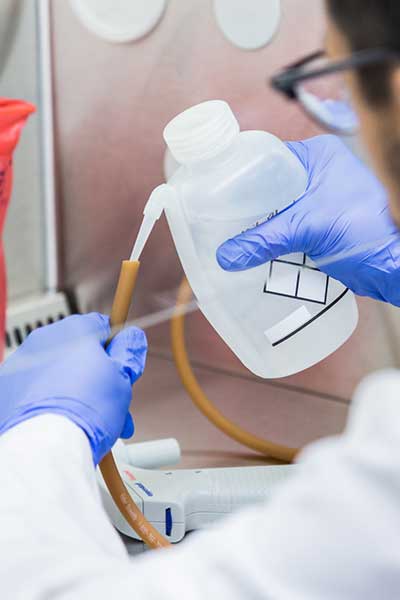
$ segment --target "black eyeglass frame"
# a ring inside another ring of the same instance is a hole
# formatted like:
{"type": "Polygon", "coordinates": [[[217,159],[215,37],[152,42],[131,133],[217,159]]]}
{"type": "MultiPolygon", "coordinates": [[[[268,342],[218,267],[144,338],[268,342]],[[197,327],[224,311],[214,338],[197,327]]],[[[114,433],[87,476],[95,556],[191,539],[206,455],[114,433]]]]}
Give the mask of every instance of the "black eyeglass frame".
{"type": "Polygon", "coordinates": [[[326,56],[323,50],[315,52],[295,62],[282,70],[281,72],[270,78],[270,85],[277,91],[285,95],[288,99],[295,100],[298,98],[297,89],[298,84],[304,81],[336,73],[371,65],[375,65],[383,63],[400,61],[400,52],[387,48],[376,48],[372,49],[366,49],[355,52],[345,59],[333,61],[325,67],[319,68],[309,71],[304,71],[304,66],[316,59],[326,56]]]}

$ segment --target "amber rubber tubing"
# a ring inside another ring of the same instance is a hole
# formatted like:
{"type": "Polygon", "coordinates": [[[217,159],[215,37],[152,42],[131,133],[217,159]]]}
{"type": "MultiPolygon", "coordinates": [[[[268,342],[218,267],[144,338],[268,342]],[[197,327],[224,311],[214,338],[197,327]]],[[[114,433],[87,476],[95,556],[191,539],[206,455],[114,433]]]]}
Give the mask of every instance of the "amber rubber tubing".
{"type": "MultiPolygon", "coordinates": [[[[146,519],[133,500],[120,475],[111,451],[100,462],[99,467],[106,485],[116,505],[128,523],[147,545],[152,548],[159,548],[171,546],[170,542],[155,529],[146,519]]],[[[126,260],[122,262],[117,288],[114,297],[110,320],[112,331],[112,337],[123,328],[126,322],[138,273],[140,262],[126,260]]]]}
{"type": "Polygon", "coordinates": [[[185,337],[185,319],[184,306],[191,301],[192,297],[191,289],[185,277],[181,282],[178,292],[176,310],[171,320],[171,338],[173,357],[182,383],[194,403],[207,419],[228,436],[245,446],[269,457],[288,462],[292,462],[299,450],[294,448],[272,442],[259,437],[245,430],[223,415],[210,400],[203,391],[192,369],[186,348],[185,337]]]}

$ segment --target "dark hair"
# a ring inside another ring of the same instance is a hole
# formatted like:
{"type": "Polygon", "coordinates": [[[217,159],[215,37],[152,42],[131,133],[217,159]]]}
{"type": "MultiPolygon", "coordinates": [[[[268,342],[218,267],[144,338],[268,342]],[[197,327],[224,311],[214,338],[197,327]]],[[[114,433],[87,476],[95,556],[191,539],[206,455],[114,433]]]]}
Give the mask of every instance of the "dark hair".
{"type": "MultiPolygon", "coordinates": [[[[328,13],[340,31],[346,38],[352,51],[368,48],[388,48],[400,51],[400,0],[327,0],[328,13]]],[[[394,65],[393,61],[392,63],[362,67],[358,71],[362,89],[368,101],[375,105],[386,105],[390,100],[389,77],[394,65]]]]}

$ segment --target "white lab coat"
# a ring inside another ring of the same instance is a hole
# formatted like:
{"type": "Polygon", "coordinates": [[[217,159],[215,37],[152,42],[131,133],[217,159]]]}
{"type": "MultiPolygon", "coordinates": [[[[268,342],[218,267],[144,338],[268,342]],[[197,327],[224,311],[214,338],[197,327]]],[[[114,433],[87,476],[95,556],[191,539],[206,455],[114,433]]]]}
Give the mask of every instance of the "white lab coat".
{"type": "Polygon", "coordinates": [[[400,598],[400,372],[386,371],[367,379],[357,390],[345,435],[312,444],[302,455],[300,472],[278,491],[272,502],[239,513],[209,531],[196,534],[171,550],[148,552],[131,560],[103,511],[97,490],[89,445],[84,433],[72,423],[60,416],[44,415],[23,423],[0,437],[0,600],[71,600],[96,599],[237,600],[275,599],[320,600],[383,600],[400,598]]]}

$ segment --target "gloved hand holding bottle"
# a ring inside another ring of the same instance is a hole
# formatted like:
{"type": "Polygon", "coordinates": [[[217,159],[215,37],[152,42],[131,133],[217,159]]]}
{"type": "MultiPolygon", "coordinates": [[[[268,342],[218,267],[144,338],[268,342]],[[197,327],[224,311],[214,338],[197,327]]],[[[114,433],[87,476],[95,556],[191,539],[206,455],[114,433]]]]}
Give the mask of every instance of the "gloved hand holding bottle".
{"type": "Polygon", "coordinates": [[[51,413],[65,416],[85,431],[90,443],[95,465],[110,450],[118,437],[130,438],[135,428],[129,412],[133,384],[141,375],[144,369],[147,347],[145,335],[141,330],[131,327],[120,332],[111,342],[106,351],[103,346],[110,335],[109,318],[96,312],[86,315],[75,315],[31,333],[26,340],[0,368],[0,434],[28,419],[41,414],[51,413]]]}
{"type": "Polygon", "coordinates": [[[385,190],[376,177],[345,146],[338,138],[332,135],[322,135],[300,142],[288,142],[288,146],[301,162],[308,173],[308,185],[302,197],[296,202],[268,221],[225,242],[217,251],[217,260],[222,268],[229,271],[245,270],[293,252],[304,252],[327,274],[340,281],[358,295],[368,296],[400,306],[400,235],[390,215],[385,190]]]}

